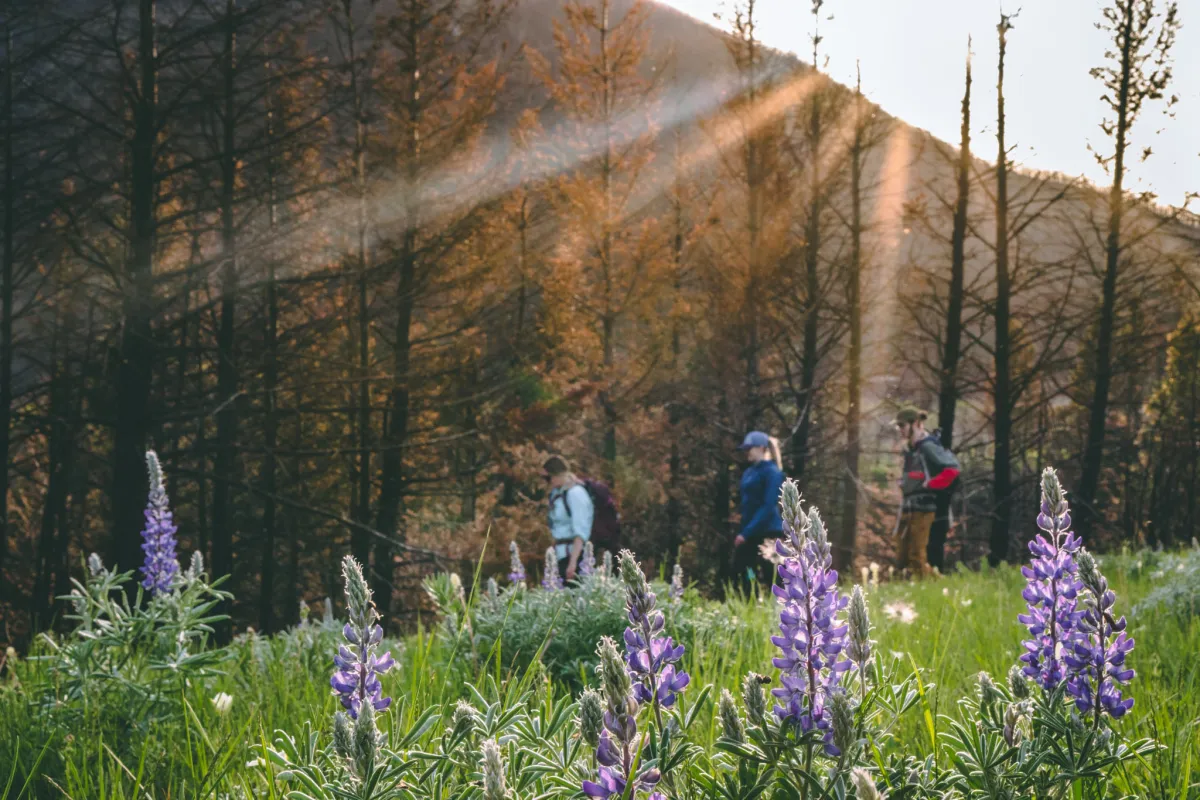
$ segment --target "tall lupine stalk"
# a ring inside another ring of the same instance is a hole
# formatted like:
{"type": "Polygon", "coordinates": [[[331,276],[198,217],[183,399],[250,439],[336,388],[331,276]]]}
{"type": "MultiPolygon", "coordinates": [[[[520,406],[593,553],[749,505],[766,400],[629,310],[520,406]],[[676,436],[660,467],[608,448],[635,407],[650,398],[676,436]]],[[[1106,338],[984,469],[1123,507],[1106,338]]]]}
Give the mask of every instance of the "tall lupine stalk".
{"type": "Polygon", "coordinates": [[[662,794],[652,791],[662,777],[657,769],[641,769],[642,749],[646,736],[638,734],[637,723],[638,704],[634,696],[631,678],[612,639],[603,637],[597,650],[600,660],[597,672],[601,682],[605,705],[603,729],[600,733],[595,757],[599,765],[596,781],[584,780],[581,788],[588,797],[605,799],[637,797],[639,792],[647,792],[649,800],[665,800],[662,794]]]}
{"type": "Polygon", "coordinates": [[[596,563],[594,547],[592,541],[587,541],[584,546],[582,557],[579,564],[579,574],[582,576],[590,576],[596,573],[597,568],[596,563]]]}
{"type": "Polygon", "coordinates": [[[777,551],[785,560],[777,569],[783,585],[772,588],[784,604],[780,612],[780,634],[772,637],[772,642],[781,649],[781,655],[773,659],[774,666],[781,670],[781,688],[772,690],[777,702],[774,712],[783,720],[792,720],[803,733],[821,732],[825,753],[833,758],[841,753],[835,743],[827,706],[832,695],[841,691],[840,678],[853,664],[842,656],[848,626],[839,622],[838,615],[849,605],[849,599],[837,592],[837,572],[831,569],[831,553],[823,524],[815,509],[806,514],[801,507],[798,486],[790,480],[784,484],[781,501],[786,538],[777,541],[777,551]]]}
{"type": "Polygon", "coordinates": [[[517,543],[514,541],[509,545],[510,553],[510,571],[508,575],[509,581],[513,584],[517,584],[524,586],[527,578],[517,543]]]}
{"type": "Polygon", "coordinates": [[[656,608],[657,600],[634,556],[627,550],[622,550],[619,556],[620,573],[626,589],[626,605],[630,627],[626,628],[624,635],[627,663],[634,682],[634,695],[638,702],[651,704],[660,732],[663,727],[661,709],[674,705],[678,693],[684,690],[690,682],[690,676],[676,667],[685,652],[684,645],[675,646],[670,636],[661,636],[665,623],[664,614],[656,608]]]}
{"type": "Polygon", "coordinates": [[[341,645],[334,660],[337,670],[332,677],[330,683],[351,719],[358,719],[368,707],[373,726],[373,714],[388,709],[392,698],[383,697],[379,676],[396,665],[389,651],[378,657],[375,652],[383,636],[383,630],[376,622],[379,616],[372,600],[372,593],[356,560],[351,556],[345,556],[342,567],[349,620],[342,630],[348,645],[341,645]]]}
{"type": "Polygon", "coordinates": [[[1115,718],[1121,718],[1134,704],[1133,698],[1123,698],[1119,687],[1133,679],[1135,672],[1125,666],[1125,657],[1134,648],[1134,640],[1126,636],[1126,617],[1114,618],[1112,611],[1115,601],[1115,593],[1109,589],[1107,581],[1099,571],[1094,558],[1085,550],[1080,550],[1077,559],[1079,576],[1086,592],[1082,615],[1079,621],[1073,645],[1063,657],[1070,675],[1067,690],[1081,713],[1093,712],[1094,726],[1098,728],[1102,714],[1106,713],[1115,718]]]}
{"type": "Polygon", "coordinates": [[[558,560],[555,552],[555,548],[552,546],[546,549],[544,560],[544,571],[542,583],[542,588],[553,591],[560,590],[564,588],[563,582],[558,570],[558,560]]]}
{"type": "Polygon", "coordinates": [[[155,451],[149,450],[145,455],[149,476],[149,489],[148,502],[145,511],[145,526],[142,533],[145,560],[141,570],[143,577],[142,586],[154,596],[170,593],[178,578],[179,566],[176,554],[176,528],[165,489],[162,470],[155,451]]]}
{"type": "Polygon", "coordinates": [[[682,600],[685,590],[682,566],[676,562],[673,569],[669,592],[671,600],[678,601],[682,600]]]}
{"type": "Polygon", "coordinates": [[[1019,659],[1025,663],[1024,672],[1047,691],[1054,691],[1064,680],[1066,672],[1063,655],[1071,650],[1076,628],[1082,615],[1077,609],[1077,595],[1083,585],[1078,579],[1075,559],[1081,540],[1070,531],[1071,519],[1065,493],[1053,468],[1045,468],[1042,477],[1040,511],[1037,522],[1042,532],[1028,545],[1033,556],[1029,566],[1021,567],[1028,584],[1022,594],[1028,605],[1028,612],[1017,617],[1028,628],[1032,638],[1023,642],[1026,651],[1019,659]]]}
{"type": "Polygon", "coordinates": [[[504,767],[500,745],[493,738],[484,742],[481,747],[481,763],[483,778],[483,794],[484,800],[504,800],[509,796],[505,784],[504,767]]]}

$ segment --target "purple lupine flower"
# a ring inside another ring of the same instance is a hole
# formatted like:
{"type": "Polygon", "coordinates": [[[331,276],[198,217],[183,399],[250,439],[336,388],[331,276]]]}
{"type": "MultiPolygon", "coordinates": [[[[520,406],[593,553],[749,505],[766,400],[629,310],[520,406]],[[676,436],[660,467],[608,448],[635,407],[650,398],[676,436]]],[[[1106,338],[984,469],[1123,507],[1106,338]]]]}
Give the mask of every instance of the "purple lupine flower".
{"type": "Polygon", "coordinates": [[[145,558],[141,571],[144,578],[141,585],[153,595],[169,593],[177,580],[179,569],[176,553],[176,529],[165,490],[162,471],[156,454],[152,449],[145,454],[149,475],[149,487],[148,502],[145,511],[145,526],[142,533],[145,558]]]}
{"type": "Polygon", "coordinates": [[[352,718],[357,719],[363,705],[369,703],[376,712],[383,711],[389,707],[392,698],[383,697],[379,676],[396,665],[389,651],[378,657],[375,651],[383,636],[383,630],[376,622],[378,616],[371,598],[372,594],[363,576],[361,568],[353,556],[346,556],[342,562],[349,621],[343,628],[343,634],[349,645],[341,645],[334,660],[337,670],[330,679],[331,686],[352,718]]]}
{"type": "Polygon", "coordinates": [[[627,549],[618,554],[620,573],[626,588],[626,604],[630,626],[625,631],[626,661],[633,679],[635,698],[641,703],[653,703],[657,715],[659,707],[672,707],[678,693],[684,690],[690,682],[690,676],[676,666],[685,652],[684,646],[674,644],[670,636],[661,636],[665,620],[662,612],[656,608],[657,600],[634,556],[627,549]]]}
{"type": "Polygon", "coordinates": [[[1077,557],[1079,577],[1087,592],[1072,649],[1063,656],[1069,675],[1067,691],[1073,697],[1080,712],[1094,711],[1098,718],[1101,713],[1107,713],[1114,718],[1121,718],[1134,704],[1133,698],[1123,698],[1120,688],[1134,678],[1135,672],[1125,666],[1125,657],[1134,648],[1134,640],[1126,636],[1126,617],[1114,618],[1112,611],[1116,594],[1109,589],[1107,581],[1099,571],[1093,557],[1081,548],[1077,557]]]}
{"type": "Polygon", "coordinates": [[[579,574],[582,576],[589,576],[595,574],[597,570],[594,552],[594,546],[591,541],[587,541],[584,545],[582,557],[579,564],[579,574]]]}
{"type": "Polygon", "coordinates": [[[545,552],[544,570],[543,574],[542,587],[547,590],[554,591],[560,590],[564,588],[563,581],[558,569],[558,560],[556,554],[555,549],[552,545],[545,552]]]}
{"type": "Polygon", "coordinates": [[[507,576],[511,583],[516,584],[524,585],[527,578],[517,543],[514,541],[510,543],[510,572],[507,576]]]}
{"type": "Polygon", "coordinates": [[[653,791],[661,777],[657,769],[643,769],[634,775],[635,762],[645,740],[644,735],[639,737],[636,720],[638,709],[630,677],[612,639],[603,636],[597,650],[601,662],[597,668],[605,701],[604,721],[596,751],[596,758],[599,765],[596,780],[583,780],[582,789],[587,797],[607,799],[624,797],[629,783],[633,782],[632,797],[637,797],[639,792],[645,792],[650,800],[663,800],[662,795],[653,791]]]}
{"type": "Polygon", "coordinates": [[[777,552],[785,558],[778,568],[781,584],[772,588],[783,604],[780,614],[780,634],[772,637],[772,641],[782,652],[772,662],[781,672],[781,687],[771,692],[779,700],[774,711],[782,719],[791,720],[804,732],[817,731],[822,734],[825,752],[831,756],[839,756],[827,707],[831,696],[843,690],[839,684],[842,674],[851,669],[852,663],[842,656],[848,628],[837,616],[848,607],[849,599],[837,592],[838,573],[830,568],[831,555],[823,524],[815,509],[806,514],[800,506],[800,497],[795,482],[788,480],[782,492],[783,517],[788,539],[776,541],[777,552]]]}
{"type": "Polygon", "coordinates": [[[1077,595],[1083,584],[1078,580],[1075,556],[1081,540],[1070,531],[1071,520],[1067,500],[1056,473],[1051,467],[1043,471],[1040,511],[1037,522],[1042,532],[1028,545],[1033,556],[1029,566],[1021,567],[1028,584],[1022,594],[1028,605],[1027,613],[1018,615],[1019,621],[1027,627],[1032,638],[1023,642],[1026,652],[1020,656],[1026,675],[1035,680],[1047,691],[1052,691],[1062,683],[1066,674],[1063,655],[1072,650],[1076,627],[1082,615],[1077,609],[1077,595]]]}

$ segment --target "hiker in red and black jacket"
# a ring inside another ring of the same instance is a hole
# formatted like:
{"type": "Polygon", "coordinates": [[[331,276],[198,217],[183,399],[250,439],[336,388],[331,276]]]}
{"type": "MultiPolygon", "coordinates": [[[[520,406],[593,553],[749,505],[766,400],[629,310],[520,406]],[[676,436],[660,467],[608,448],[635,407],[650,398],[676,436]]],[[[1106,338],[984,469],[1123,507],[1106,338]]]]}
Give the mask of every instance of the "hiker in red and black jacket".
{"type": "Polygon", "coordinates": [[[929,573],[926,550],[940,492],[951,492],[960,472],[960,466],[955,456],[942,445],[938,437],[925,431],[926,412],[912,407],[900,409],[895,419],[895,425],[905,442],[903,472],[900,483],[903,498],[897,530],[897,544],[900,570],[907,569],[915,576],[920,577],[929,573]]]}

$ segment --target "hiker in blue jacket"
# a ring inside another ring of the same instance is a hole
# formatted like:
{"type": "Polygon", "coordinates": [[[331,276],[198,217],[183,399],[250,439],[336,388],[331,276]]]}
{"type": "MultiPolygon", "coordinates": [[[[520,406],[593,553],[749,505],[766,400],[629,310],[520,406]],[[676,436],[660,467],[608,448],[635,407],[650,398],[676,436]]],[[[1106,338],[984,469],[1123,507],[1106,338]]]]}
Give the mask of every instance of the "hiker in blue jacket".
{"type": "Polygon", "coordinates": [[[584,543],[591,538],[594,510],[592,498],[584,484],[575,476],[566,460],[559,456],[551,456],[544,464],[544,478],[551,488],[548,497],[548,521],[555,548],[560,576],[564,582],[575,580],[584,543]]]}
{"type": "Polygon", "coordinates": [[[740,486],[741,512],[741,530],[734,540],[734,578],[748,597],[754,577],[764,586],[770,586],[774,581],[776,571],[774,565],[763,558],[759,549],[765,543],[783,536],[783,526],[779,502],[784,477],[781,467],[780,447],[777,440],[762,432],[756,431],[747,434],[740,448],[745,454],[749,465],[743,474],[740,486]]]}

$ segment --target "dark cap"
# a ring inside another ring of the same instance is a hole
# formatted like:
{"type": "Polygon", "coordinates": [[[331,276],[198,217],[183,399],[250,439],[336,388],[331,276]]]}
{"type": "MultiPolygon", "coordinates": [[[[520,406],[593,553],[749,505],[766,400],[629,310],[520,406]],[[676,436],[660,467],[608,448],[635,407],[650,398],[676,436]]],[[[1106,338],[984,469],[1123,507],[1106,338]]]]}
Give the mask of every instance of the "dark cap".
{"type": "Polygon", "coordinates": [[[919,421],[924,422],[927,418],[926,412],[914,406],[909,405],[901,408],[897,413],[894,420],[897,425],[911,424],[919,421]]]}
{"type": "Polygon", "coordinates": [[[546,460],[543,467],[547,475],[552,477],[566,473],[570,471],[570,467],[567,461],[562,457],[555,455],[546,460]]]}
{"type": "Polygon", "coordinates": [[[743,442],[738,449],[741,450],[747,450],[753,447],[760,447],[765,448],[770,446],[770,439],[768,435],[762,432],[756,431],[752,431],[746,435],[743,442]]]}

